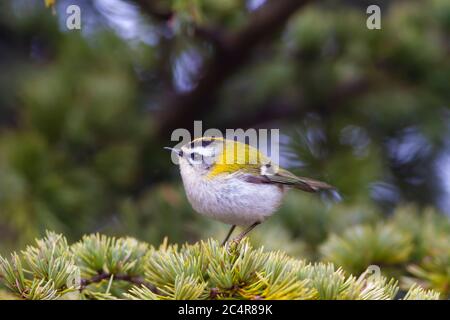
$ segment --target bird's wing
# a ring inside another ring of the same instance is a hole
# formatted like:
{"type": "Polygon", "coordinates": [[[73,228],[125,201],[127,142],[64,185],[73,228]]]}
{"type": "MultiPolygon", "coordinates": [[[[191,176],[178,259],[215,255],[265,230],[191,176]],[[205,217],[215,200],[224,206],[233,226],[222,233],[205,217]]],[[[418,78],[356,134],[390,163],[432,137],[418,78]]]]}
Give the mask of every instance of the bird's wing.
{"type": "Polygon", "coordinates": [[[317,192],[322,190],[326,190],[335,189],[334,187],[324,182],[319,181],[308,178],[303,177],[299,177],[288,171],[284,169],[280,168],[276,172],[268,174],[262,174],[256,170],[252,172],[247,172],[244,174],[242,176],[245,181],[252,183],[264,183],[273,184],[284,185],[299,189],[308,192],[317,192]]]}

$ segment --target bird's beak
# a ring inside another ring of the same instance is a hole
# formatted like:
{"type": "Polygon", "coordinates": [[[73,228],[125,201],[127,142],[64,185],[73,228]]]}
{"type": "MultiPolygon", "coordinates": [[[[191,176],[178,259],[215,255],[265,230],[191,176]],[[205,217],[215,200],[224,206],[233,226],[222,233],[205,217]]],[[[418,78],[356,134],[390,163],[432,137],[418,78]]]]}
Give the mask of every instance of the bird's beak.
{"type": "Polygon", "coordinates": [[[164,147],[164,149],[169,150],[176,153],[179,157],[182,157],[183,155],[183,151],[181,150],[169,147],[164,147]]]}

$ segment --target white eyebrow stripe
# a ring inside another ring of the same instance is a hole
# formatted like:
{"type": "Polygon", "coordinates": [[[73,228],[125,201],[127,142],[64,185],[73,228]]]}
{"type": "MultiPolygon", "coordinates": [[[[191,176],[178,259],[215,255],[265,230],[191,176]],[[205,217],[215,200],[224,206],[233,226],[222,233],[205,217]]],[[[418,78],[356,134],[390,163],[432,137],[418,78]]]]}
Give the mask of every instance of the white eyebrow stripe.
{"type": "Polygon", "coordinates": [[[271,162],[264,164],[260,167],[260,174],[263,175],[273,175],[277,173],[277,166],[274,166],[271,162]]]}
{"type": "Polygon", "coordinates": [[[190,153],[197,153],[203,156],[209,157],[213,155],[214,153],[214,152],[213,148],[206,148],[199,146],[197,147],[195,147],[189,150],[190,153]]]}

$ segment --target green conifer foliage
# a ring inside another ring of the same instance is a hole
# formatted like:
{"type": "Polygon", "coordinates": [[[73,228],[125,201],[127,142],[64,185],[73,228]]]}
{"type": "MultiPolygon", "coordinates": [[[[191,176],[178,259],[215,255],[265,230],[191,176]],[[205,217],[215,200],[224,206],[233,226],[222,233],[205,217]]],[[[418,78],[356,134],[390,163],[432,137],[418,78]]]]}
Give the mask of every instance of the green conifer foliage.
{"type": "MultiPolygon", "coordinates": [[[[266,251],[262,248],[254,250],[246,240],[236,246],[224,247],[214,240],[203,241],[192,244],[170,245],[166,239],[158,249],[131,238],[113,238],[98,234],[86,236],[80,241],[69,246],[64,236],[48,231],[45,238],[36,240],[36,244],[28,247],[20,253],[13,253],[9,259],[0,257],[0,277],[6,291],[1,293],[1,298],[38,299],[232,299],[367,299],[381,300],[394,299],[399,289],[398,282],[380,275],[374,275],[368,270],[357,276],[348,274],[331,263],[310,263],[290,257],[280,251],[266,251]]],[[[440,293],[413,285],[403,299],[438,299],[440,293]]]]}

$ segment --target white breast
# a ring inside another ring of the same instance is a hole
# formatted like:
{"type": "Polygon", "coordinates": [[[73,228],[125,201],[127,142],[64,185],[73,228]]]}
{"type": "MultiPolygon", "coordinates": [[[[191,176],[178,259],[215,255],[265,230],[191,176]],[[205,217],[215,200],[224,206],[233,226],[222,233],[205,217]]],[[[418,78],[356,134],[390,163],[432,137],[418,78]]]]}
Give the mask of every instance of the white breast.
{"type": "Polygon", "coordinates": [[[188,200],[196,211],[201,214],[218,220],[228,224],[243,226],[247,226],[257,222],[262,222],[275,212],[281,203],[282,198],[285,192],[285,188],[279,186],[268,184],[260,184],[250,183],[237,178],[217,177],[212,180],[197,174],[191,166],[184,161],[180,161],[180,170],[188,200]]]}

